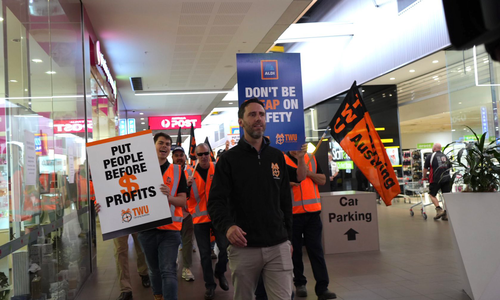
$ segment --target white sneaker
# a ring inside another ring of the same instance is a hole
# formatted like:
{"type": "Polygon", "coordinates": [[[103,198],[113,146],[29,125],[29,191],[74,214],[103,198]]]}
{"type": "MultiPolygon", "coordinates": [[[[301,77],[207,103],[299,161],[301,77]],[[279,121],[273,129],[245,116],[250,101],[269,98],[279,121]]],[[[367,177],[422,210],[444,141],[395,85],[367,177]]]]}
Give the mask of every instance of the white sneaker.
{"type": "Polygon", "coordinates": [[[195,279],[194,275],[192,273],[189,268],[183,268],[182,273],[182,278],[186,280],[187,281],[194,281],[195,279]]]}

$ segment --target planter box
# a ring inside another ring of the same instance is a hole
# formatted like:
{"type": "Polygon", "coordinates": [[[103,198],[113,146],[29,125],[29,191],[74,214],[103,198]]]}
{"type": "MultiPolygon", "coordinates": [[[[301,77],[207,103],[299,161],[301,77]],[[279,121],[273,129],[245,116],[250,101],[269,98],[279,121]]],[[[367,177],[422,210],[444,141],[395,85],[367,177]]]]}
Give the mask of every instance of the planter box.
{"type": "Polygon", "coordinates": [[[462,260],[466,276],[464,290],[473,300],[500,300],[500,193],[451,193],[444,195],[449,218],[458,247],[459,254],[462,260]]]}

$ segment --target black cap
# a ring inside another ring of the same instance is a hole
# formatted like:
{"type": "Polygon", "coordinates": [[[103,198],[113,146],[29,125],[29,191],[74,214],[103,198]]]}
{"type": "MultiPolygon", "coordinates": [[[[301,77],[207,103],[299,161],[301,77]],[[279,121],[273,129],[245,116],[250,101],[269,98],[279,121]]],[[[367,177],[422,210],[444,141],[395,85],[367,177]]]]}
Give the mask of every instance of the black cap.
{"type": "Polygon", "coordinates": [[[176,151],[183,151],[181,152],[185,153],[184,149],[180,146],[177,146],[175,145],[171,147],[171,151],[172,153],[176,151]]]}

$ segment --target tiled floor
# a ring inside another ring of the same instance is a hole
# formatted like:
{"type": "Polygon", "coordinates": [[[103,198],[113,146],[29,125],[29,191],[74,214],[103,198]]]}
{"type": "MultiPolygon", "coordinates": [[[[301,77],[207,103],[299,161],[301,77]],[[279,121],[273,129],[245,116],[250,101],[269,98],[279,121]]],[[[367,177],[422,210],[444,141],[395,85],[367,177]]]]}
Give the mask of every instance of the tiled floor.
{"type": "MultiPolygon", "coordinates": [[[[431,206],[426,209],[430,217],[425,221],[417,208],[414,218],[409,215],[409,205],[402,201],[389,207],[378,205],[380,237],[380,251],[331,255],[327,255],[326,259],[330,277],[330,289],[338,294],[338,299],[349,300],[380,300],[384,299],[401,300],[413,300],[434,299],[438,300],[459,299],[469,299],[462,291],[462,285],[458,267],[458,263],[448,221],[433,221],[434,212],[431,206]]],[[[100,241],[98,245],[98,270],[85,284],[77,299],[82,300],[101,300],[116,299],[120,293],[116,273],[113,251],[113,243],[100,241]]],[[[202,299],[205,291],[198,254],[194,253],[192,271],[197,279],[193,283],[180,280],[182,265],[179,269],[179,299],[202,299]]],[[[140,278],[136,273],[134,249],[130,246],[130,259],[133,276],[133,295],[135,300],[153,299],[151,290],[143,288],[140,283],[140,278]]],[[[295,299],[317,299],[314,293],[314,279],[305,253],[306,276],[309,280],[307,285],[309,297],[295,299]]],[[[216,299],[221,300],[232,299],[232,286],[228,293],[216,288],[216,299]]],[[[229,278],[229,271],[225,274],[229,278]]]]}

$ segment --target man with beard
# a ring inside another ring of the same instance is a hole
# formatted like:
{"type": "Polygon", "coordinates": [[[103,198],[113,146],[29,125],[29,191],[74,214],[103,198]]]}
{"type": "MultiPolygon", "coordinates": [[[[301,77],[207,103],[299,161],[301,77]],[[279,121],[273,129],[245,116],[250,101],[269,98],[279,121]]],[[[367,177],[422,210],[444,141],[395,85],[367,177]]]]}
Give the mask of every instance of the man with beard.
{"type": "Polygon", "coordinates": [[[226,152],[220,158],[216,167],[208,202],[208,211],[215,229],[225,234],[231,244],[228,248],[229,266],[232,272],[232,280],[234,288],[234,299],[252,299],[260,275],[262,275],[269,299],[290,299],[292,292],[292,272],[293,266],[291,257],[292,223],[292,207],[289,175],[283,154],[280,150],[269,146],[269,139],[265,138],[266,119],[264,106],[259,99],[253,98],[241,103],[238,113],[238,123],[244,130],[244,136],[237,145],[226,152]]]}

